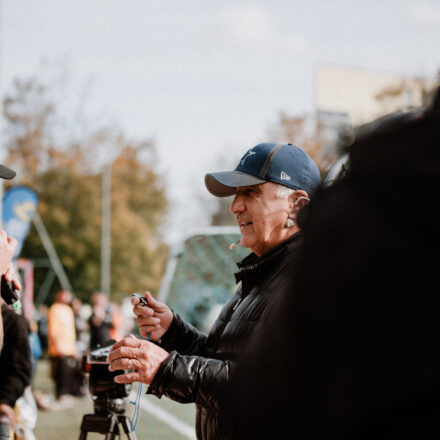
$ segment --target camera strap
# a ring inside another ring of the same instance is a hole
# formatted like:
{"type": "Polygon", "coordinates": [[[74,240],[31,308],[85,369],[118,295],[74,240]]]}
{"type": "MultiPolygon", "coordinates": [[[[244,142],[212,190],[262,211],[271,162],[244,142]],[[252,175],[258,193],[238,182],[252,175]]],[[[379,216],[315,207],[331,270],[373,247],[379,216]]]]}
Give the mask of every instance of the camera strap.
{"type": "Polygon", "coordinates": [[[134,410],[133,415],[130,421],[130,427],[132,433],[135,430],[138,420],[140,405],[140,399],[142,394],[143,384],[138,382],[138,386],[136,398],[134,401],[130,401],[130,404],[134,405],[134,410]]]}
{"type": "MultiPolygon", "coordinates": [[[[139,412],[140,408],[140,401],[142,393],[143,388],[143,384],[139,382],[138,385],[137,393],[136,398],[134,401],[130,401],[130,404],[134,405],[134,410],[133,415],[130,421],[130,427],[132,433],[135,429],[138,421],[139,412]]],[[[148,333],[147,336],[147,341],[150,341],[150,333],[148,333]]]]}

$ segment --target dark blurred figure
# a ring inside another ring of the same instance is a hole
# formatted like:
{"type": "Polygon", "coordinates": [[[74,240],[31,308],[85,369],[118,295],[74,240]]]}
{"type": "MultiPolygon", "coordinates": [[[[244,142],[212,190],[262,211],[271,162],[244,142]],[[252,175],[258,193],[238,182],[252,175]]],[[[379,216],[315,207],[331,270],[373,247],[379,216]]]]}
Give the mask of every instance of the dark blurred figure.
{"type": "Polygon", "coordinates": [[[277,308],[236,371],[227,398],[234,422],[230,439],[271,438],[282,432],[292,439],[440,439],[440,351],[438,347],[440,337],[438,270],[440,242],[440,211],[438,207],[440,183],[440,92],[433,106],[428,112],[395,116],[384,121],[371,133],[365,134],[353,144],[350,154],[350,173],[330,187],[319,190],[303,215],[302,227],[305,234],[305,243],[296,278],[288,291],[280,292],[277,308]]]}
{"type": "Polygon", "coordinates": [[[91,303],[92,307],[92,314],[89,319],[90,337],[90,349],[92,350],[100,346],[105,346],[107,342],[111,339],[110,333],[113,327],[113,320],[112,307],[106,294],[101,292],[94,292],[92,295],[92,299],[91,303]]]}
{"type": "Polygon", "coordinates": [[[36,314],[36,318],[38,327],[38,337],[39,337],[42,350],[42,355],[46,357],[48,350],[48,308],[45,304],[38,305],[38,310],[36,314]]]}
{"type": "Polygon", "coordinates": [[[4,345],[0,355],[0,421],[6,422],[12,430],[15,424],[15,420],[14,407],[16,402],[23,394],[27,386],[30,385],[31,372],[30,349],[28,340],[29,328],[27,321],[23,316],[19,315],[1,300],[1,314],[3,319],[4,329],[4,345]]]}

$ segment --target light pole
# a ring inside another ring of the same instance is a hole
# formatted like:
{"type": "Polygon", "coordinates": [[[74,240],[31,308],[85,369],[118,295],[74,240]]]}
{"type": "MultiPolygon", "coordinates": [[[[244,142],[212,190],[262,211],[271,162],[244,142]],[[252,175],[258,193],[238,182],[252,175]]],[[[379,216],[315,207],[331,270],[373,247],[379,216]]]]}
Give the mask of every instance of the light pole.
{"type": "Polygon", "coordinates": [[[102,208],[101,245],[101,291],[108,296],[110,295],[111,267],[111,163],[104,166],[102,174],[102,199],[101,204],[102,208]]]}

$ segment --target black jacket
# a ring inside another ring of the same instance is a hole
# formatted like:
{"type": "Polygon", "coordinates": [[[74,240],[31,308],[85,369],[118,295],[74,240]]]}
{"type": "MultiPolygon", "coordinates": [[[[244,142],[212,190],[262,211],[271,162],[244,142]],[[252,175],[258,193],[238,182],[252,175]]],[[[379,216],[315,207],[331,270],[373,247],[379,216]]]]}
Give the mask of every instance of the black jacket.
{"type": "Polygon", "coordinates": [[[350,152],[351,173],[332,186],[318,191],[309,206],[308,216],[302,227],[305,239],[295,283],[280,295],[279,315],[267,323],[268,330],[279,343],[275,347],[268,338],[259,341],[258,350],[245,354],[236,369],[234,393],[238,390],[231,400],[236,428],[234,439],[268,439],[278,430],[297,440],[324,439],[376,440],[440,438],[440,353],[439,346],[440,324],[439,316],[440,304],[439,285],[440,211],[438,206],[440,182],[440,90],[437,111],[420,118],[397,117],[378,130],[356,141],[350,152]]]}
{"type": "Polygon", "coordinates": [[[225,413],[223,393],[230,379],[231,372],[236,360],[249,343],[252,334],[264,331],[264,322],[269,310],[269,306],[277,292],[285,289],[291,273],[293,262],[298,254],[302,238],[300,232],[283,242],[259,258],[255,254],[251,254],[238,264],[239,270],[235,278],[240,283],[235,295],[226,303],[207,337],[176,315],[171,326],[162,339],[161,346],[171,352],[169,358],[164,361],[149,388],[148,392],[159,397],[163,395],[182,403],[194,402],[197,406],[196,426],[197,438],[205,440],[224,439],[228,437],[227,433],[228,425],[225,413]]]}
{"type": "Polygon", "coordinates": [[[27,322],[24,317],[15,313],[12,309],[5,305],[2,305],[1,309],[4,327],[4,345],[0,357],[0,403],[4,403],[14,408],[16,400],[21,397],[25,389],[30,383],[30,375],[31,371],[30,358],[30,348],[28,339],[29,329],[27,322]]]}

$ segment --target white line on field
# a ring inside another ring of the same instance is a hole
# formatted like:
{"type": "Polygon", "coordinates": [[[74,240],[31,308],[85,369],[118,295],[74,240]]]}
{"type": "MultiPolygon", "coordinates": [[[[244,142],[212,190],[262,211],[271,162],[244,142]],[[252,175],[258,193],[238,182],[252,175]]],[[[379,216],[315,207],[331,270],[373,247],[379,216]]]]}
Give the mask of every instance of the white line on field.
{"type": "Polygon", "coordinates": [[[147,412],[148,412],[177,431],[178,432],[189,439],[194,440],[196,439],[195,429],[183,422],[173,415],[153,403],[143,396],[142,397],[140,403],[141,408],[147,412]]]}

